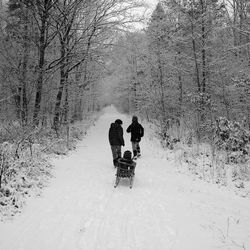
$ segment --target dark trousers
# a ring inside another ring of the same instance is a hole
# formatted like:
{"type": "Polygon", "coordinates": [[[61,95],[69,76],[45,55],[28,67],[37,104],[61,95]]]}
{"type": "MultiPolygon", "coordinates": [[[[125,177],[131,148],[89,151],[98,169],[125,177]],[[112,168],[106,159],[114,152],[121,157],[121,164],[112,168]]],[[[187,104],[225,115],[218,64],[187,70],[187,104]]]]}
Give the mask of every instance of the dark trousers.
{"type": "Polygon", "coordinates": [[[114,166],[116,166],[117,163],[117,159],[120,158],[121,158],[121,146],[113,145],[111,145],[111,149],[112,153],[113,161],[114,166]]]}
{"type": "Polygon", "coordinates": [[[139,153],[140,155],[140,147],[139,142],[132,142],[132,146],[133,154],[134,157],[138,155],[139,153]]]}

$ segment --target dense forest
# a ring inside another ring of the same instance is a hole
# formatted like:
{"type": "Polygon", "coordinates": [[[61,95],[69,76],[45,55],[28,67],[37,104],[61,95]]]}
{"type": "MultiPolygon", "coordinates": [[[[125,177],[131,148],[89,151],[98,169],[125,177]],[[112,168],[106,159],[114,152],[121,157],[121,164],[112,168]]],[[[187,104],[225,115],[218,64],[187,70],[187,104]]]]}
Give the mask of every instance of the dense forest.
{"type": "MultiPolygon", "coordinates": [[[[178,151],[178,161],[186,163],[191,171],[205,179],[220,183],[227,184],[228,169],[233,179],[249,179],[250,101],[250,0],[244,0],[198,0],[164,0],[159,2],[152,14],[147,27],[139,32],[131,32],[119,38],[117,45],[112,51],[111,61],[113,70],[110,79],[119,83],[116,87],[116,103],[126,112],[134,112],[139,114],[156,127],[158,137],[164,147],[178,151]]],[[[245,186],[241,182],[240,186],[245,186]]]]}
{"type": "Polygon", "coordinates": [[[143,7],[141,3],[131,0],[10,0],[0,2],[0,128],[0,206],[5,212],[5,207],[10,204],[16,207],[22,206],[17,197],[20,193],[24,196],[28,188],[33,185],[37,187],[43,186],[44,178],[50,175],[50,165],[46,158],[50,153],[63,154],[75,147],[75,141],[83,136],[95,118],[95,113],[102,108],[100,81],[107,73],[106,60],[109,53],[116,40],[119,33],[129,30],[132,23],[140,22],[140,17],[133,16],[133,11],[143,7]]]}
{"type": "Polygon", "coordinates": [[[30,184],[27,179],[37,180],[35,185],[42,185],[37,173],[48,175],[49,164],[46,160],[44,154],[54,153],[61,154],[74,146],[74,140],[86,132],[76,126],[80,123],[90,126],[97,112],[107,105],[113,104],[122,112],[137,115],[152,125],[160,142],[165,149],[177,152],[178,162],[185,163],[192,172],[215,182],[226,184],[229,166],[231,177],[241,181],[236,184],[244,188],[244,181],[249,181],[250,101],[250,0],[162,0],[156,5],[145,27],[139,30],[134,28],[134,24],[144,20],[135,13],[144,6],[140,1],[126,0],[10,0],[6,2],[0,1],[0,161],[0,198],[5,197],[0,205],[4,206],[11,201],[13,206],[19,206],[14,195],[9,194],[30,184]],[[202,158],[202,167],[198,160],[202,158]]]}

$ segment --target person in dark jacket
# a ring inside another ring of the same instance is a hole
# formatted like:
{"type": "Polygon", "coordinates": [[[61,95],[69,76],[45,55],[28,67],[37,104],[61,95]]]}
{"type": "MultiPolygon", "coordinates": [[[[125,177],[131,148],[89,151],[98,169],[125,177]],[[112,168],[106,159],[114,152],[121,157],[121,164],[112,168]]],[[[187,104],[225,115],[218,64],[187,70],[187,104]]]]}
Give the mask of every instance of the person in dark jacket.
{"type": "Polygon", "coordinates": [[[132,155],[131,151],[127,150],[126,150],[123,155],[123,156],[124,157],[119,159],[119,163],[121,164],[126,163],[123,166],[123,168],[127,168],[128,170],[128,165],[126,165],[127,162],[130,166],[129,165],[129,170],[131,170],[134,175],[134,171],[136,166],[136,162],[132,160],[132,155]]]}
{"type": "Polygon", "coordinates": [[[117,161],[120,157],[121,159],[121,146],[123,146],[125,145],[123,135],[122,121],[119,119],[117,119],[113,124],[112,122],[109,131],[109,141],[111,148],[113,159],[113,163],[116,168],[117,165],[117,161]]]}
{"type": "Polygon", "coordinates": [[[133,116],[132,119],[132,124],[130,124],[126,131],[129,133],[131,133],[131,138],[133,154],[134,158],[139,157],[141,155],[139,142],[141,141],[141,137],[145,136],[144,135],[144,129],[140,123],[138,122],[138,118],[137,116],[133,116]]]}

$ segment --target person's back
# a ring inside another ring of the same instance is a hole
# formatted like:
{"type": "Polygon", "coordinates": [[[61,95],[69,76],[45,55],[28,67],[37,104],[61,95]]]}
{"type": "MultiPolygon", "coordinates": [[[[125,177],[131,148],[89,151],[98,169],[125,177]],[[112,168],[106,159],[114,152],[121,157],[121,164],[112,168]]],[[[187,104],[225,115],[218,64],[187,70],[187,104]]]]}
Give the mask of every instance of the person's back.
{"type": "Polygon", "coordinates": [[[119,163],[122,169],[132,170],[134,174],[134,170],[136,166],[136,161],[135,163],[132,159],[132,154],[128,149],[126,152],[125,150],[123,157],[118,160],[119,163]]]}
{"type": "Polygon", "coordinates": [[[118,119],[113,123],[111,123],[111,124],[108,135],[109,141],[111,148],[113,160],[113,164],[116,168],[117,162],[117,161],[121,156],[121,146],[123,146],[125,145],[123,135],[122,121],[119,119],[118,119]]]}
{"type": "Polygon", "coordinates": [[[124,145],[123,132],[123,130],[120,124],[116,122],[113,123],[112,122],[109,130],[109,139],[110,145],[119,146],[120,146],[124,145]]]}
{"type": "Polygon", "coordinates": [[[138,121],[137,116],[136,119],[134,115],[131,125],[127,128],[127,132],[130,133],[131,133],[131,142],[139,142],[141,141],[141,137],[143,137],[144,133],[144,129],[140,123],[138,121]]]}
{"type": "Polygon", "coordinates": [[[140,156],[140,147],[139,142],[141,141],[141,137],[145,136],[144,135],[144,129],[140,123],[139,124],[138,119],[135,115],[134,117],[133,115],[132,122],[129,126],[126,131],[129,133],[131,133],[131,138],[132,146],[134,157],[139,156],[140,156]]]}

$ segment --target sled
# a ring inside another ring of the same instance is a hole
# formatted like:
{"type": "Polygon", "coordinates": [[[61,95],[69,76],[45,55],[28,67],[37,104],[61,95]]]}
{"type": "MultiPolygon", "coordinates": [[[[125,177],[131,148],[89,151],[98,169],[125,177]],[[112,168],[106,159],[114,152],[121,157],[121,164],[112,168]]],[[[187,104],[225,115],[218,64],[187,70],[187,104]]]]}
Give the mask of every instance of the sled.
{"type": "Polygon", "coordinates": [[[120,159],[118,159],[117,167],[116,178],[114,187],[116,188],[117,187],[119,183],[121,178],[125,178],[129,180],[129,185],[131,189],[133,185],[134,174],[134,170],[135,166],[132,164],[127,163],[123,161],[120,159]]]}

